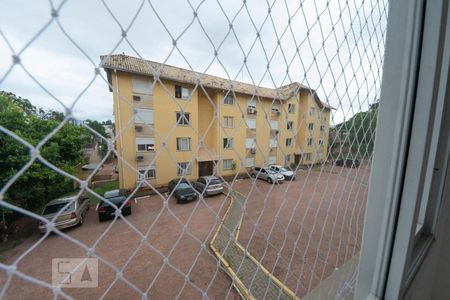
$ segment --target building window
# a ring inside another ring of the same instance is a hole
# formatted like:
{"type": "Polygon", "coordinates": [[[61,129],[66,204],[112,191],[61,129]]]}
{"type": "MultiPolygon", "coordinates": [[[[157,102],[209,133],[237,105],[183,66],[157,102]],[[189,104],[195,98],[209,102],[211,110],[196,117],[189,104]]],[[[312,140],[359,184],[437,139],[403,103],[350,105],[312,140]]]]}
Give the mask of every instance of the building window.
{"type": "Polygon", "coordinates": [[[306,161],[310,161],[311,159],[311,153],[306,153],[305,155],[305,159],[306,161]]]}
{"type": "Polygon", "coordinates": [[[132,79],[132,89],[133,93],[143,94],[150,95],[152,94],[152,81],[150,78],[142,76],[133,76],[132,79]]]}
{"type": "Polygon", "coordinates": [[[246,123],[248,128],[251,129],[256,129],[256,119],[246,119],[246,123]]]}
{"type": "Polygon", "coordinates": [[[323,153],[321,152],[317,152],[317,158],[318,160],[322,160],[323,158],[323,153]]]}
{"type": "Polygon", "coordinates": [[[250,108],[256,109],[256,98],[252,97],[248,100],[248,104],[247,107],[250,108]]]}
{"type": "Polygon", "coordinates": [[[179,162],[181,163],[177,163],[177,174],[178,176],[187,175],[191,175],[192,173],[192,166],[190,162],[179,162]]]}
{"type": "Polygon", "coordinates": [[[136,114],[135,112],[134,119],[135,123],[140,124],[153,124],[154,120],[153,119],[153,110],[147,109],[136,109],[136,114]]]}
{"type": "Polygon", "coordinates": [[[270,139],[269,146],[271,148],[276,148],[277,146],[277,141],[274,137],[273,139],[270,139]]]}
{"type": "Polygon", "coordinates": [[[309,131],[313,130],[314,126],[314,123],[309,123],[308,126],[308,130],[311,130],[309,131]]]}
{"type": "Polygon", "coordinates": [[[310,146],[313,144],[313,138],[311,137],[307,139],[307,145],[310,146]]]}
{"type": "Polygon", "coordinates": [[[288,106],[288,113],[294,114],[295,112],[295,104],[293,104],[289,103],[288,106]]]}
{"type": "Polygon", "coordinates": [[[253,138],[246,138],[246,149],[250,149],[255,147],[255,139],[253,138]]]}
{"type": "Polygon", "coordinates": [[[293,128],[293,122],[292,121],[288,121],[287,124],[287,130],[292,130],[293,128]]]}
{"type": "Polygon", "coordinates": [[[178,85],[175,85],[175,97],[178,98],[186,100],[189,99],[189,89],[178,85]]]}
{"type": "Polygon", "coordinates": [[[323,144],[323,139],[320,139],[318,143],[321,147],[323,144]]]}
{"type": "Polygon", "coordinates": [[[177,145],[177,151],[190,151],[191,149],[191,138],[184,137],[182,138],[178,138],[176,139],[177,145]]]}
{"type": "Polygon", "coordinates": [[[312,116],[313,116],[315,112],[315,108],[314,107],[310,107],[309,111],[309,115],[312,116]]]}
{"type": "Polygon", "coordinates": [[[276,164],[276,156],[269,156],[268,164],[269,162],[270,166],[272,164],[276,164]]]}
{"type": "Polygon", "coordinates": [[[278,121],[274,120],[271,120],[270,122],[271,130],[278,130],[278,121]]]}
{"type": "Polygon", "coordinates": [[[320,128],[321,133],[322,132],[325,131],[325,125],[321,125],[320,128]]]}
{"type": "Polygon", "coordinates": [[[223,138],[223,148],[226,149],[231,149],[233,145],[233,138],[223,138]]]}
{"type": "Polygon", "coordinates": [[[223,170],[232,170],[233,166],[233,160],[231,159],[224,159],[223,162],[223,170]]]}
{"type": "Polygon", "coordinates": [[[224,104],[229,105],[234,105],[234,96],[232,92],[231,91],[227,93],[224,99],[224,104]]]}
{"type": "Polygon", "coordinates": [[[254,158],[246,158],[245,165],[245,167],[253,167],[254,165],[254,158]]]}
{"type": "Polygon", "coordinates": [[[326,112],[327,111],[322,111],[321,113],[323,120],[326,120],[327,115],[326,112]]]}
{"type": "Polygon", "coordinates": [[[176,112],[176,119],[177,125],[189,125],[190,123],[190,113],[186,113],[176,112]]]}
{"type": "Polygon", "coordinates": [[[286,146],[289,147],[292,145],[292,138],[287,138],[286,141],[286,146]]]}
{"type": "Polygon", "coordinates": [[[140,152],[151,152],[155,151],[154,143],[154,139],[152,138],[138,138],[136,139],[137,151],[140,152]]]}
{"type": "Polygon", "coordinates": [[[285,164],[289,164],[291,159],[290,157],[292,156],[289,154],[285,156],[285,164]]]}
{"type": "Polygon", "coordinates": [[[156,171],[155,166],[150,166],[146,174],[146,169],[139,169],[138,172],[138,179],[139,181],[143,181],[147,179],[155,179],[156,177],[156,171]]]}
{"type": "Polygon", "coordinates": [[[133,95],[133,100],[136,101],[141,101],[141,96],[133,95]]]}
{"type": "Polygon", "coordinates": [[[233,125],[234,117],[228,116],[224,116],[224,127],[227,128],[233,128],[233,125]]]}

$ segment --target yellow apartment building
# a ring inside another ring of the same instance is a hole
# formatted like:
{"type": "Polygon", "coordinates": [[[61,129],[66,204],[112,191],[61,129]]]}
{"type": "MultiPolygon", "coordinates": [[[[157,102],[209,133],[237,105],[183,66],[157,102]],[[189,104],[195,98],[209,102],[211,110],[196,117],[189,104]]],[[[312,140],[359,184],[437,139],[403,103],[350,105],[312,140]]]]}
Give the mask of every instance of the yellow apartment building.
{"type": "Polygon", "coordinates": [[[331,107],[321,101],[313,90],[299,83],[293,83],[276,89],[266,88],[209,75],[122,54],[101,57],[103,67],[106,71],[110,90],[113,94],[117,152],[120,188],[132,189],[140,182],[145,181],[156,187],[165,185],[172,179],[183,176],[193,181],[203,175],[230,176],[250,170],[254,166],[266,166],[272,164],[288,166],[319,163],[326,159],[331,107]]]}

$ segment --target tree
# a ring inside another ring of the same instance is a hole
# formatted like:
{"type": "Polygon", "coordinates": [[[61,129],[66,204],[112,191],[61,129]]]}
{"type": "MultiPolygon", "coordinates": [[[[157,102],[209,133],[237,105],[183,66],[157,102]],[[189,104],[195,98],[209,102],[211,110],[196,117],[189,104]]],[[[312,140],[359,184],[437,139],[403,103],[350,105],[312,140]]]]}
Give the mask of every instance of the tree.
{"type": "Polygon", "coordinates": [[[98,143],[101,154],[104,155],[106,154],[108,148],[107,144],[105,140],[108,136],[106,132],[106,130],[103,124],[97,121],[87,120],[85,122],[86,126],[87,125],[92,129],[97,132],[100,136],[96,135],[92,132],[93,140],[94,140],[98,143]]]}
{"type": "MultiPolygon", "coordinates": [[[[22,139],[35,146],[56,128],[64,117],[61,113],[53,111],[45,111],[35,107],[27,100],[10,93],[0,92],[0,125],[13,132],[22,139]]],[[[53,198],[63,195],[73,189],[73,182],[69,179],[36,160],[14,183],[7,191],[5,195],[5,200],[29,210],[34,210],[40,207],[53,198]]],[[[85,161],[82,149],[85,144],[89,142],[89,134],[85,128],[67,123],[39,149],[43,158],[58,168],[68,173],[74,173],[76,165],[85,161]]],[[[0,131],[0,179],[0,183],[3,187],[31,158],[29,149],[24,145],[9,135],[0,131]]]]}

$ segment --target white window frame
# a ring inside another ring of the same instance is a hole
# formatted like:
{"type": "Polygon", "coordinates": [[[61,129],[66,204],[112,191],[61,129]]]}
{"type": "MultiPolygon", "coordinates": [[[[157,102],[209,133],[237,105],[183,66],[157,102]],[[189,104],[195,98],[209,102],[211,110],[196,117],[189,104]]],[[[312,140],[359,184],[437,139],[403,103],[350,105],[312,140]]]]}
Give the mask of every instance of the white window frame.
{"type": "Polygon", "coordinates": [[[275,138],[271,138],[269,141],[269,148],[276,148],[278,144],[277,143],[277,139],[275,138]]]}
{"type": "Polygon", "coordinates": [[[307,161],[311,161],[312,156],[311,153],[305,153],[305,160],[307,161]]]}
{"type": "Polygon", "coordinates": [[[234,95],[230,90],[225,96],[224,94],[224,98],[223,101],[224,105],[229,105],[231,106],[235,104],[235,99],[234,95]],[[231,103],[228,102],[230,102],[229,99],[232,99],[231,103]]]}
{"type": "Polygon", "coordinates": [[[389,16],[382,84],[375,142],[376,146],[372,163],[361,252],[354,295],[354,299],[407,299],[409,290],[421,291],[422,297],[431,298],[432,287],[424,289],[423,285],[433,284],[431,277],[427,283],[417,281],[425,278],[426,274],[432,275],[437,266],[424,263],[437,252],[431,245],[439,243],[439,238],[447,238],[449,228],[443,228],[445,234],[441,236],[436,231],[440,214],[439,206],[445,200],[444,189],[445,167],[449,168],[450,138],[450,127],[448,119],[450,112],[450,106],[446,98],[450,91],[448,86],[450,62],[450,33],[443,34],[445,26],[449,29],[450,19],[443,19],[444,1],[414,1],[400,0],[389,7],[389,16]],[[425,198],[426,202],[426,216],[421,230],[417,231],[418,217],[425,198]]]}
{"type": "Polygon", "coordinates": [[[278,121],[276,120],[271,120],[270,122],[271,130],[278,130],[278,121]]]}
{"type": "Polygon", "coordinates": [[[315,112],[315,107],[310,107],[309,110],[309,116],[313,116],[315,112]]]}
{"type": "Polygon", "coordinates": [[[136,138],[136,151],[139,152],[154,152],[155,150],[155,143],[154,138],[136,138]],[[146,149],[151,149],[152,146],[153,148],[153,150],[139,150],[139,145],[144,145],[146,149]]]}
{"type": "Polygon", "coordinates": [[[294,122],[292,121],[288,121],[287,124],[287,128],[286,126],[287,130],[293,130],[294,122]]]}
{"type": "Polygon", "coordinates": [[[314,123],[312,122],[310,123],[308,123],[308,130],[310,131],[314,130],[314,123]]]}
{"type": "Polygon", "coordinates": [[[156,167],[153,165],[151,165],[148,169],[147,175],[144,179],[143,174],[147,169],[148,168],[138,168],[138,181],[142,181],[156,179],[156,167]]]}
{"type": "Polygon", "coordinates": [[[249,149],[254,148],[256,143],[256,139],[254,138],[246,138],[246,145],[245,143],[246,149],[249,149]]]}
{"type": "Polygon", "coordinates": [[[269,165],[276,164],[277,162],[276,156],[269,156],[268,159],[268,163],[269,165]]]}
{"type": "Polygon", "coordinates": [[[190,175],[192,174],[192,166],[191,162],[177,162],[177,176],[181,176],[190,175]]]}
{"type": "Polygon", "coordinates": [[[286,147],[291,147],[292,145],[292,138],[286,138],[286,147]]]}
{"type": "Polygon", "coordinates": [[[154,124],[154,113],[152,109],[145,109],[137,108],[134,116],[134,120],[136,124],[154,124]]]}
{"type": "Polygon", "coordinates": [[[222,162],[222,169],[225,170],[232,170],[233,168],[233,159],[224,159],[222,162]]]}
{"type": "Polygon", "coordinates": [[[190,137],[177,137],[176,140],[176,147],[177,151],[191,151],[192,146],[192,142],[190,137]]]}
{"type": "Polygon", "coordinates": [[[191,118],[191,113],[185,112],[183,112],[183,113],[179,111],[175,113],[176,119],[176,124],[179,126],[189,126],[191,123],[190,116],[191,118]],[[178,118],[178,114],[180,114],[180,118],[178,118]],[[183,123],[187,121],[187,125],[186,123],[183,123]],[[182,117],[183,116],[185,117],[182,117]]]}
{"type": "Polygon", "coordinates": [[[295,113],[295,104],[293,103],[288,103],[288,113],[293,114],[295,113]]]}
{"type": "Polygon", "coordinates": [[[285,155],[285,164],[290,163],[291,159],[291,155],[290,154],[286,154],[288,155],[285,155]]]}
{"type": "Polygon", "coordinates": [[[133,77],[132,75],[132,92],[135,94],[141,94],[150,95],[152,94],[153,82],[150,77],[147,77],[138,75],[134,75],[133,77]]]}
{"type": "Polygon", "coordinates": [[[307,146],[312,146],[313,144],[313,138],[312,137],[308,137],[307,140],[307,146]]]}
{"type": "Polygon", "coordinates": [[[254,158],[252,157],[247,157],[245,161],[245,167],[253,167],[255,165],[254,160],[254,158]]]}
{"type": "Polygon", "coordinates": [[[247,127],[250,129],[256,129],[256,119],[251,118],[247,118],[246,121],[247,127]]]}
{"type": "Polygon", "coordinates": [[[234,117],[232,116],[225,116],[223,117],[224,119],[224,128],[233,128],[234,126],[234,117]]]}
{"type": "Polygon", "coordinates": [[[232,149],[233,147],[233,138],[229,138],[229,137],[227,138],[223,138],[223,149],[232,149]]]}

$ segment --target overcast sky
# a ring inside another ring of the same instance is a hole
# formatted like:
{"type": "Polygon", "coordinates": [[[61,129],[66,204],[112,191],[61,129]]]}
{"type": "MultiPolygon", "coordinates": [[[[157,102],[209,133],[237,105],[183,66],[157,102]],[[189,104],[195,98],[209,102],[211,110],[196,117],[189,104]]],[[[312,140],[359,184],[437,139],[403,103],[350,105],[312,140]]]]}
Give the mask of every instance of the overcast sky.
{"type": "MultiPolygon", "coordinates": [[[[316,89],[321,100],[335,107],[333,123],[337,123],[361,110],[367,110],[369,104],[378,99],[387,12],[384,8],[384,2],[368,1],[352,1],[347,5],[342,1],[298,1],[278,0],[266,2],[257,0],[248,0],[245,6],[242,1],[209,0],[203,1],[123,1],[69,0],[63,3],[58,15],[26,49],[21,51],[40,30],[52,19],[50,1],[32,1],[0,0],[0,90],[6,90],[31,100],[36,106],[61,110],[65,109],[51,95],[69,107],[94,79],[94,66],[85,54],[96,64],[100,63],[99,55],[113,53],[123,53],[198,71],[273,88],[296,81],[316,89]],[[4,77],[12,65],[12,52],[8,43],[20,57],[21,65],[17,65],[4,77]],[[133,23],[125,39],[121,39],[122,28],[127,29],[134,18],[133,23]],[[44,87],[46,91],[28,75],[22,66],[44,87]],[[73,44],[66,34],[82,49],[84,53],[73,44]],[[177,48],[173,47],[172,37],[177,40],[177,48]],[[214,49],[218,49],[218,57],[214,58],[214,49]],[[245,56],[247,63],[243,68],[245,56]],[[194,18],[194,9],[198,17],[194,18]]],[[[104,120],[112,119],[112,95],[102,77],[97,77],[79,99],[74,109],[76,118],[104,120]]],[[[56,9],[62,1],[52,1],[56,9]]]]}

